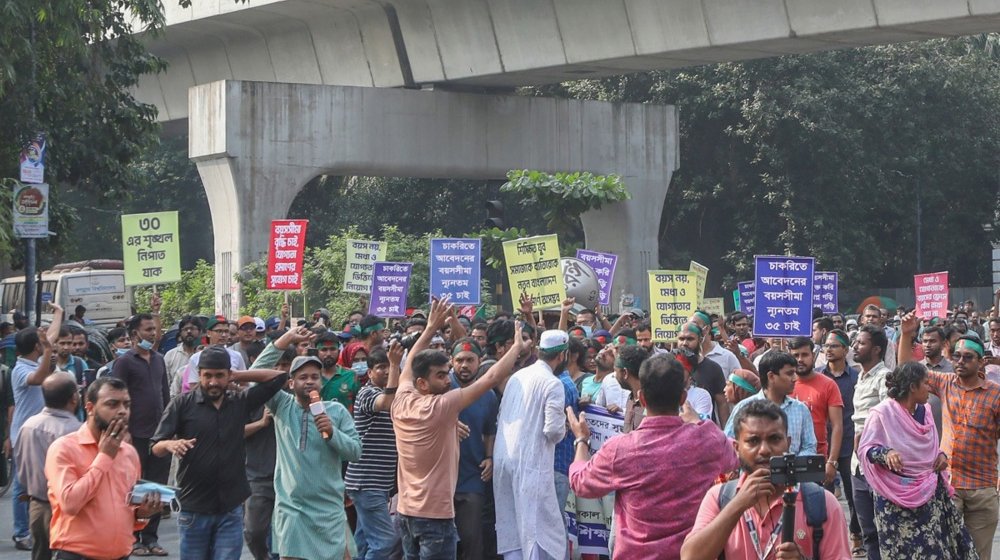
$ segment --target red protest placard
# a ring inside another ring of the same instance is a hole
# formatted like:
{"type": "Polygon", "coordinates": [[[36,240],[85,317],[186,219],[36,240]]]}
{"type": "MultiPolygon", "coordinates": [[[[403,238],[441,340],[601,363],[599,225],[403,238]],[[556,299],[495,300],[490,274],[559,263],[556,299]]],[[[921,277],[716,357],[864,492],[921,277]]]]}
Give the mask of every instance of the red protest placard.
{"type": "Polygon", "coordinates": [[[308,220],[273,220],[271,224],[271,231],[268,255],[268,267],[266,285],[268,290],[297,290],[302,288],[302,270],[308,220]]]}
{"type": "Polygon", "coordinates": [[[949,298],[948,271],[934,273],[915,275],[914,280],[916,315],[921,318],[945,318],[947,314],[949,298]]]}

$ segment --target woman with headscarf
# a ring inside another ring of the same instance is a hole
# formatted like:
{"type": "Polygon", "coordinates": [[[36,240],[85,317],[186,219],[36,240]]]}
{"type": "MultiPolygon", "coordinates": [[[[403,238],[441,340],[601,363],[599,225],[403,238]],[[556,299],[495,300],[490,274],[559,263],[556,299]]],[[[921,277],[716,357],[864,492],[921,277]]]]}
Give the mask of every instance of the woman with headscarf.
{"type": "Polygon", "coordinates": [[[736,369],[730,375],[725,387],[724,392],[727,402],[733,405],[759,392],[760,390],[760,381],[758,376],[750,370],[744,369],[736,369]]]}
{"type": "Polygon", "coordinates": [[[889,398],[871,409],[865,424],[858,450],[863,472],[874,493],[875,505],[875,522],[879,538],[879,549],[883,560],[898,560],[916,558],[923,560],[977,560],[978,555],[960,513],[950,498],[954,492],[947,478],[947,456],[940,451],[936,427],[927,401],[930,391],[926,369],[921,363],[907,362],[886,376],[889,398]]]}
{"type": "Polygon", "coordinates": [[[368,349],[365,343],[359,341],[355,341],[347,344],[340,353],[337,364],[346,369],[353,370],[360,386],[364,386],[368,380],[368,368],[367,363],[368,353],[368,349]]]}

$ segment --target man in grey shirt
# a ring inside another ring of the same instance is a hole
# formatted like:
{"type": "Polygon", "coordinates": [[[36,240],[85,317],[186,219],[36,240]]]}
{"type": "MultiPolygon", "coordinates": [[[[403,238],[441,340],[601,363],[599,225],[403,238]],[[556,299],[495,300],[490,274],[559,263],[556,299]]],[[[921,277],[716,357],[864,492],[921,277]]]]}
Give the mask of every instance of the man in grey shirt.
{"type": "Polygon", "coordinates": [[[47,452],[53,441],[66,434],[77,431],[81,424],[75,414],[80,404],[80,397],[75,377],[71,373],[57,372],[47,377],[42,383],[41,389],[45,406],[42,411],[26,420],[21,429],[15,448],[18,458],[16,475],[29,496],[29,529],[33,541],[32,560],[50,560],[51,554],[49,547],[49,529],[52,513],[48,498],[47,480],[44,471],[47,452]]]}

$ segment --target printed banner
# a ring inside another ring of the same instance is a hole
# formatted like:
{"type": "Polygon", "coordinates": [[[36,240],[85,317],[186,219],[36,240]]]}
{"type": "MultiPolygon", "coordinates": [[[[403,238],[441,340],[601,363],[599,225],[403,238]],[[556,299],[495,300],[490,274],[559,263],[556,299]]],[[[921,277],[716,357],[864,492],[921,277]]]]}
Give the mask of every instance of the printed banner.
{"type": "Polygon", "coordinates": [[[536,309],[560,306],[566,295],[565,286],[560,263],[560,255],[557,235],[546,235],[507,241],[503,243],[506,270],[512,297],[516,302],[522,293],[526,293],[532,298],[536,309]]]}
{"type": "Polygon", "coordinates": [[[44,239],[48,237],[49,225],[49,184],[26,184],[22,183],[14,185],[12,223],[15,237],[24,239],[33,238],[39,238],[44,239]]]}
{"type": "Polygon", "coordinates": [[[20,181],[27,183],[32,183],[37,184],[44,183],[44,174],[46,145],[45,136],[39,133],[36,137],[27,143],[22,149],[20,156],[20,181]]]}
{"type": "Polygon", "coordinates": [[[915,304],[917,315],[921,318],[945,318],[947,315],[949,296],[948,271],[942,272],[914,275],[915,304]]]}
{"type": "Polygon", "coordinates": [[[714,314],[721,318],[725,318],[724,303],[724,298],[706,298],[702,300],[700,308],[710,315],[714,314]]]}
{"type": "Polygon", "coordinates": [[[690,261],[689,270],[696,276],[696,288],[698,300],[697,301],[700,308],[703,304],[705,292],[705,288],[707,281],[707,276],[709,269],[703,265],[692,260],[690,261]]]}
{"type": "Polygon", "coordinates": [[[755,297],[761,297],[761,304],[753,316],[753,336],[780,337],[811,336],[814,268],[815,264],[813,257],[767,256],[755,256],[755,282],[754,289],[755,297]]]}
{"type": "Polygon", "coordinates": [[[753,281],[748,281],[746,282],[738,282],[739,302],[738,310],[751,317],[754,315],[755,307],[755,289],[753,281]]]}
{"type": "Polygon", "coordinates": [[[126,285],[143,285],[175,282],[181,279],[178,221],[178,211],[124,215],[121,216],[122,227],[123,257],[126,285]]]}
{"type": "MultiPolygon", "coordinates": [[[[568,532],[575,548],[583,554],[609,555],[609,543],[611,520],[614,507],[614,495],[609,495],[599,499],[587,499],[578,497],[571,491],[564,510],[569,519],[568,532]]],[[[586,419],[591,431],[591,454],[595,453],[610,438],[622,433],[623,425],[623,416],[609,414],[605,408],[593,405],[585,406],[586,419]]]]}
{"type": "Polygon", "coordinates": [[[476,305],[480,303],[481,274],[481,239],[432,239],[430,243],[430,295],[439,298],[449,295],[451,303],[458,305],[476,305]]]}
{"type": "Polygon", "coordinates": [[[819,307],[826,314],[833,314],[838,312],[839,306],[838,292],[839,286],[839,272],[821,272],[817,271],[814,276],[813,293],[813,307],[819,307]]]}
{"type": "Polygon", "coordinates": [[[653,340],[657,342],[670,342],[676,340],[680,328],[697,308],[696,277],[689,271],[679,270],[649,270],[650,314],[653,340]]]}
{"type": "Polygon", "coordinates": [[[612,284],[618,258],[618,256],[613,254],[587,250],[583,249],[578,249],[576,253],[576,258],[589,264],[597,276],[599,288],[599,303],[602,305],[611,305],[612,289],[612,284]]]}
{"type": "Polygon", "coordinates": [[[368,312],[381,318],[389,318],[404,317],[407,306],[408,291],[413,263],[377,262],[373,266],[371,285],[371,295],[368,312]]]}
{"type": "Polygon", "coordinates": [[[266,281],[266,288],[270,290],[298,290],[302,288],[303,261],[305,249],[308,220],[272,220],[271,225],[271,233],[268,254],[268,265],[266,281]]]}
{"type": "Polygon", "coordinates": [[[346,242],[346,253],[345,274],[343,290],[350,293],[365,294],[371,294],[372,275],[375,262],[385,261],[386,257],[387,243],[382,241],[353,240],[349,239],[346,242]]]}

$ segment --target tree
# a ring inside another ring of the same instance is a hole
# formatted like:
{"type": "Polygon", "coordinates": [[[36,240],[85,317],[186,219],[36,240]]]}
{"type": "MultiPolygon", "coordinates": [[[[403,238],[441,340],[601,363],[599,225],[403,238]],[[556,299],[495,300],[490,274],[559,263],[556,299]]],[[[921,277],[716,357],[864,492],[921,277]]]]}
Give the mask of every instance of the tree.
{"type": "MultiPolygon", "coordinates": [[[[18,177],[18,155],[27,138],[44,131],[48,145],[45,180],[52,186],[54,211],[59,215],[59,195],[69,187],[82,189],[98,197],[115,200],[139,184],[135,170],[129,166],[156,138],[155,107],[137,102],[131,93],[142,75],[163,70],[164,62],[149,53],[133,31],[155,32],[163,26],[163,12],[158,0],[0,0],[0,111],[0,177],[18,177]]],[[[0,238],[0,257],[20,261],[19,251],[9,238],[0,238]]],[[[67,237],[68,230],[57,230],[56,245],[67,237]]],[[[9,215],[10,205],[3,205],[0,212],[9,215]]]]}

